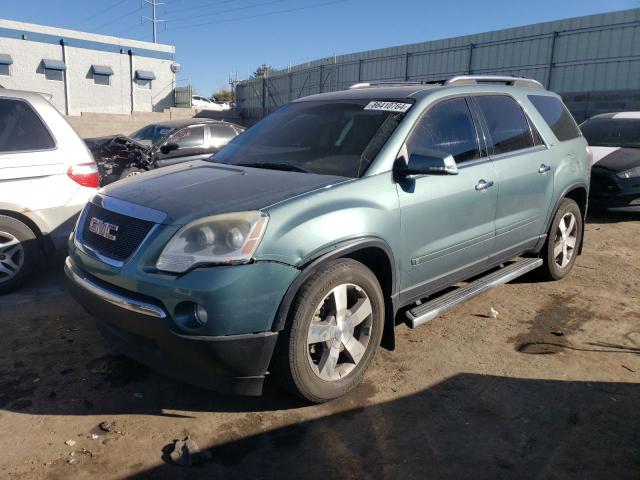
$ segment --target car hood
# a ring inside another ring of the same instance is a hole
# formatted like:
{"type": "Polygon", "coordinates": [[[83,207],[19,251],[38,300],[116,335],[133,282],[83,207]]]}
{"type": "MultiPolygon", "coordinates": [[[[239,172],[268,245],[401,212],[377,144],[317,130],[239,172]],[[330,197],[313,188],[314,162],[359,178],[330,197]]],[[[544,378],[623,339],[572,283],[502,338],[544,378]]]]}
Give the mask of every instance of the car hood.
{"type": "Polygon", "coordinates": [[[591,147],[594,152],[594,158],[599,157],[592,167],[595,169],[600,169],[615,173],[622,172],[640,165],[640,149],[634,148],[604,147],[591,147]]]}
{"type": "Polygon", "coordinates": [[[105,195],[160,211],[168,215],[164,223],[181,225],[205,216],[240,211],[258,210],[311,191],[351,180],[346,177],[232,166],[203,161],[197,161],[154,170],[116,182],[100,190],[105,195]]]}

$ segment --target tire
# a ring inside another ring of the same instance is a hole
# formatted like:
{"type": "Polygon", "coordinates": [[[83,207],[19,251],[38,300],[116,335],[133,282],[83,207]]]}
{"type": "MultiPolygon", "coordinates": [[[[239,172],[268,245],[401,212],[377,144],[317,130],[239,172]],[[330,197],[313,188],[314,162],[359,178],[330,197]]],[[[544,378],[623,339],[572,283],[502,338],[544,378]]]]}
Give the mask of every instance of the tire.
{"type": "Polygon", "coordinates": [[[147,170],[142,169],[135,167],[129,167],[124,169],[121,173],[119,178],[122,179],[134,176],[139,175],[146,172],[147,170]]]}
{"type": "Polygon", "coordinates": [[[40,258],[40,251],[36,235],[27,225],[12,217],[0,215],[0,295],[15,291],[29,279],[40,258]]]}
{"type": "Polygon", "coordinates": [[[549,280],[559,280],[565,277],[571,270],[575,262],[582,243],[584,228],[582,214],[576,202],[566,197],[560,204],[551,224],[545,244],[541,253],[544,262],[540,272],[543,278],[549,280]],[[566,230],[563,239],[562,228],[566,230]],[[571,222],[572,217],[575,225],[571,222]]]}
{"type": "Polygon", "coordinates": [[[274,378],[287,390],[313,403],[320,403],[343,396],[360,383],[380,344],[384,325],[384,300],[381,288],[374,274],[363,264],[351,259],[339,259],[326,263],[303,284],[293,302],[289,312],[287,325],[279,337],[274,356],[274,378]],[[343,308],[337,311],[336,301],[343,308]],[[333,369],[333,359],[338,359],[333,369]],[[313,338],[320,341],[310,343],[313,338]],[[314,328],[310,330],[313,320],[314,328]]]}

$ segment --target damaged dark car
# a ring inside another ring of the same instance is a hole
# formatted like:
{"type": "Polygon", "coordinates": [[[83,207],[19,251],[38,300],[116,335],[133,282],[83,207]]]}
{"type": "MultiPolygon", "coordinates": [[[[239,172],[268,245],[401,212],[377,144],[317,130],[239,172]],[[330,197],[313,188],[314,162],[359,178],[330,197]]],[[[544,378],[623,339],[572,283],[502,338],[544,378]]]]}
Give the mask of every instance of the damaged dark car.
{"type": "Polygon", "coordinates": [[[627,212],[640,212],[640,112],[618,112],[598,115],[587,120],[580,127],[593,153],[593,164],[591,172],[591,185],[589,203],[591,209],[627,212]]]}
{"type": "Polygon", "coordinates": [[[199,118],[188,118],[147,125],[129,136],[121,135],[87,139],[85,141],[98,166],[101,187],[122,178],[137,175],[146,171],[183,162],[206,159],[246,129],[241,126],[228,122],[199,118]]]}

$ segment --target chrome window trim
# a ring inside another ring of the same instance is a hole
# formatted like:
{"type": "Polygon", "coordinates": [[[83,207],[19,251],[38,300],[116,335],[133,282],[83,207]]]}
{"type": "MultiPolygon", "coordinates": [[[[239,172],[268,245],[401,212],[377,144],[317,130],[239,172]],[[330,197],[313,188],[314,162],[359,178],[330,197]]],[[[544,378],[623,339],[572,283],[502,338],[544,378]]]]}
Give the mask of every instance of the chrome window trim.
{"type": "Polygon", "coordinates": [[[523,149],[516,150],[495,155],[489,156],[493,160],[500,160],[511,157],[529,153],[536,153],[534,152],[549,150],[549,148],[545,145],[537,145],[523,149]]]}

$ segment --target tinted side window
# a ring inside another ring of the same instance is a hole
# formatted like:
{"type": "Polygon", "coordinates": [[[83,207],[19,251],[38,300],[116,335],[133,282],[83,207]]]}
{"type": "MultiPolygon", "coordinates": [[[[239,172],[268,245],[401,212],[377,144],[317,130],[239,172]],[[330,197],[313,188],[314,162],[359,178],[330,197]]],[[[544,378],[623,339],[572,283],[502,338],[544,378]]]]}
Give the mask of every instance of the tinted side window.
{"type": "Polygon", "coordinates": [[[202,126],[185,128],[173,134],[170,141],[172,143],[177,143],[180,149],[201,147],[204,143],[204,127],[202,126]]]}
{"type": "Polygon", "coordinates": [[[580,136],[580,132],[573,118],[561,101],[554,97],[537,95],[529,95],[528,98],[547,123],[559,141],[569,140],[580,136]]]}
{"type": "Polygon", "coordinates": [[[40,119],[29,105],[25,101],[10,99],[0,99],[0,152],[33,151],[51,149],[55,147],[55,142],[40,119]]]}
{"type": "Polygon", "coordinates": [[[462,162],[475,159],[480,157],[476,132],[466,101],[462,98],[457,98],[440,102],[432,108],[420,119],[407,144],[410,152],[416,152],[427,149],[435,150],[451,154],[457,162],[462,162]]]}
{"type": "Polygon", "coordinates": [[[212,143],[216,144],[220,143],[227,142],[236,136],[235,131],[228,125],[212,125],[208,126],[212,143]]]}
{"type": "Polygon", "coordinates": [[[512,97],[504,95],[488,95],[475,97],[484,115],[490,135],[493,148],[493,154],[497,155],[514,151],[534,146],[532,136],[528,122],[522,109],[519,105],[512,97]]]}
{"type": "Polygon", "coordinates": [[[640,120],[627,118],[621,118],[617,119],[611,118],[592,118],[581,125],[581,130],[589,145],[598,146],[610,146],[628,148],[640,148],[640,120]]]}

